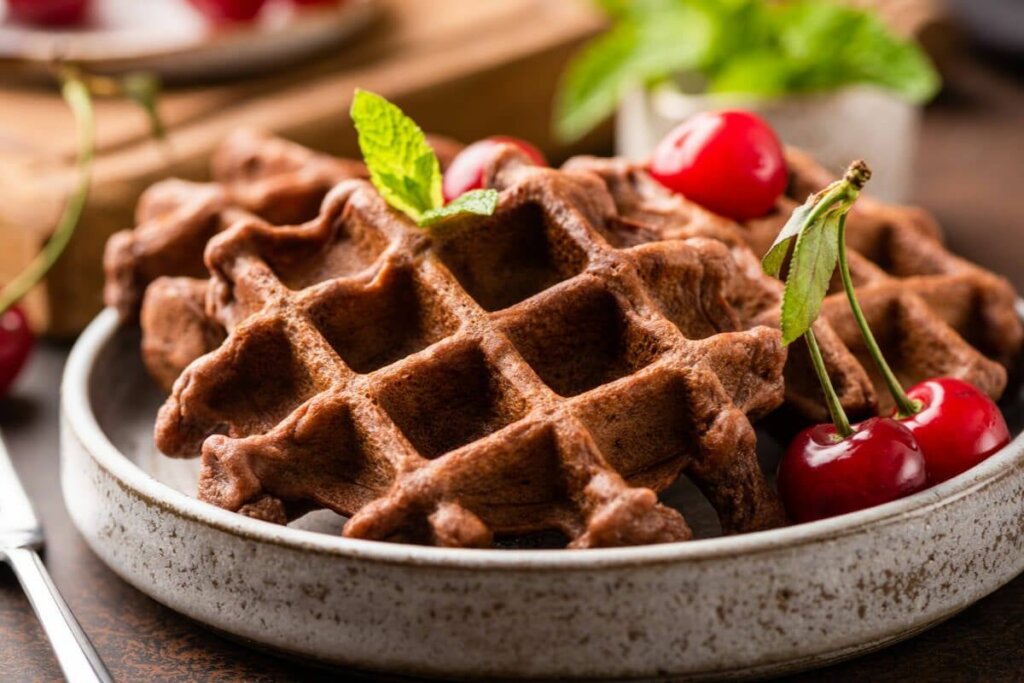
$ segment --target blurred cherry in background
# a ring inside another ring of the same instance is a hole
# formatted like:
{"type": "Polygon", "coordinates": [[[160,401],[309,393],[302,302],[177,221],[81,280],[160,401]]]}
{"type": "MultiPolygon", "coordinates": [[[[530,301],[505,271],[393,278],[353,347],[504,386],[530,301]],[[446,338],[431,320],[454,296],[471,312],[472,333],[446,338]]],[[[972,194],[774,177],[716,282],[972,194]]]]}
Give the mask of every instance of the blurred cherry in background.
{"type": "Polygon", "coordinates": [[[9,17],[16,22],[38,26],[53,27],[67,27],[83,23],[86,19],[91,5],[90,0],[7,0],[9,17]]]}
{"type": "Polygon", "coordinates": [[[0,397],[6,395],[11,386],[20,373],[32,350],[34,343],[34,337],[24,313],[20,307],[14,306],[0,316],[0,397]]]}
{"type": "MultiPolygon", "coordinates": [[[[264,0],[186,0],[197,9],[210,21],[216,24],[247,23],[257,19],[265,5],[272,4],[264,0]]],[[[341,0],[279,0],[279,4],[290,4],[298,7],[320,5],[324,6],[341,4],[341,0]]]]}
{"type": "Polygon", "coordinates": [[[215,23],[225,23],[246,22],[255,19],[265,4],[265,0],[188,0],[191,4],[203,14],[206,18],[215,23]]]}

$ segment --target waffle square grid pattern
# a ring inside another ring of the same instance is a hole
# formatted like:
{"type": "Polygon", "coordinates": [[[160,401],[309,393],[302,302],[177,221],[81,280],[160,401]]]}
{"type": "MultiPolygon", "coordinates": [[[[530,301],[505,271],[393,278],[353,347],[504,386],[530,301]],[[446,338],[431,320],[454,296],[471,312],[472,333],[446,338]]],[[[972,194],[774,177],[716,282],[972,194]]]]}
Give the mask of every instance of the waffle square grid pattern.
{"type": "MultiPolygon", "coordinates": [[[[940,230],[928,213],[912,207],[885,205],[862,195],[850,214],[846,229],[851,272],[860,304],[887,358],[904,387],[930,377],[952,376],[971,382],[995,400],[1001,396],[1007,384],[1007,368],[1015,364],[1024,335],[1015,306],[1016,294],[1009,282],[947,251],[940,241],[940,230]]],[[[627,232],[647,235],[642,239],[677,239],[701,235],[726,243],[746,277],[735,279],[731,300],[741,315],[741,325],[778,324],[782,283],[761,273],[759,255],[767,252],[785,221],[802,199],[824,187],[832,178],[812,160],[797,150],[787,150],[792,185],[770,216],[742,224],[725,219],[662,187],[639,165],[621,159],[575,158],[565,166],[601,176],[614,198],[619,214],[612,220],[627,232]]],[[[854,418],[891,412],[893,403],[859,333],[837,273],[814,328],[830,375],[845,410],[854,418]]],[[[812,420],[828,421],[823,398],[803,344],[792,345],[786,371],[786,399],[794,409],[812,420]]],[[[516,166],[509,159],[498,164],[494,182],[501,182],[500,166],[516,166]]]]}
{"type": "Polygon", "coordinates": [[[496,216],[450,227],[434,247],[422,232],[388,207],[368,182],[354,180],[332,190],[318,219],[297,227],[275,227],[256,220],[237,224],[211,241],[206,258],[213,271],[210,294],[231,334],[220,348],[189,365],[157,420],[157,444],[166,454],[189,455],[202,449],[201,499],[253,516],[283,523],[317,505],[352,517],[343,530],[347,536],[458,546],[490,546],[493,536],[558,528],[575,548],[686,540],[691,533],[679,512],[659,505],[654,491],[667,487],[684,470],[707,493],[727,532],[765,528],[782,522],[780,510],[757,465],[754,434],[746,413],[763,414],[781,402],[783,354],[776,331],[765,328],[716,335],[699,314],[692,331],[665,318],[659,306],[659,286],[686,281],[721,290],[730,261],[719,243],[662,242],[619,251],[600,239],[584,210],[594,197],[607,197],[591,175],[569,179],[555,170],[529,169],[529,177],[504,193],[496,216]],[[644,279],[664,268],[674,269],[674,278],[644,279]]]}

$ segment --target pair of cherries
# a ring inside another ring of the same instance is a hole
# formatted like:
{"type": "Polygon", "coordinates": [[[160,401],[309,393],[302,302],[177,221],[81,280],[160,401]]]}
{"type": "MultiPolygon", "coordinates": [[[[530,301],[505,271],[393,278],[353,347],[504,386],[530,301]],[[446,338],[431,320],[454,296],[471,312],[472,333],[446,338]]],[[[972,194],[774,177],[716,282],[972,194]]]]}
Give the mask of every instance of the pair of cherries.
{"type": "Polygon", "coordinates": [[[916,404],[917,412],[906,416],[874,417],[854,426],[852,435],[842,439],[833,424],[819,424],[803,430],[790,444],[780,464],[777,483],[780,495],[790,517],[797,522],[812,521],[862,509],[901,498],[947,480],[976,465],[1010,442],[1010,435],[1003,415],[992,400],[973,385],[955,378],[944,377],[926,380],[912,387],[906,394],[916,404]]]}
{"type": "MultiPolygon", "coordinates": [[[[946,480],[974,466],[1010,442],[1009,430],[998,407],[976,387],[957,378],[929,379],[912,387],[906,396],[915,410],[891,417],[874,417],[854,426],[852,434],[842,439],[833,424],[816,425],[802,431],[791,443],[779,467],[778,488],[785,507],[793,521],[804,522],[850,512],[895,500],[946,480]]],[[[772,210],[788,184],[788,172],[782,148],[773,130],[758,117],[742,110],[699,114],[671,131],[654,149],[647,169],[658,182],[721,215],[741,221],[764,216],[772,210]]],[[[443,187],[446,201],[484,185],[485,166],[496,144],[516,145],[540,166],[546,161],[530,144],[513,138],[492,138],[472,144],[456,157],[445,174],[443,187]]]]}

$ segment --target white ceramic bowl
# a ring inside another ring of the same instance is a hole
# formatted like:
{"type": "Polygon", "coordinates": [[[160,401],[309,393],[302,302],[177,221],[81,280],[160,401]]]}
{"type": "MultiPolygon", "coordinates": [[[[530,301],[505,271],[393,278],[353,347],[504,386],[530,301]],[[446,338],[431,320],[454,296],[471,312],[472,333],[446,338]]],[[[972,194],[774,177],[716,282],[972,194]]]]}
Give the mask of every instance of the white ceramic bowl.
{"type": "MultiPolygon", "coordinates": [[[[62,487],[73,520],[95,552],[124,579],[158,601],[198,621],[259,646],[331,664],[407,674],[450,677],[620,678],[737,676],[792,671],[851,656],[906,637],[948,617],[1004,584],[1024,569],[1024,436],[966,474],[904,500],[828,520],[761,533],[654,546],[604,550],[454,550],[370,542],[256,521],[204,504],[183,492],[194,480],[194,463],[165,459],[153,454],[149,429],[159,396],[144,375],[137,353],[137,332],[120,328],[110,309],[97,318],[77,343],[66,368],[62,400],[62,487]]],[[[1013,400],[1011,421],[1018,421],[1020,400],[1013,400]]]]}

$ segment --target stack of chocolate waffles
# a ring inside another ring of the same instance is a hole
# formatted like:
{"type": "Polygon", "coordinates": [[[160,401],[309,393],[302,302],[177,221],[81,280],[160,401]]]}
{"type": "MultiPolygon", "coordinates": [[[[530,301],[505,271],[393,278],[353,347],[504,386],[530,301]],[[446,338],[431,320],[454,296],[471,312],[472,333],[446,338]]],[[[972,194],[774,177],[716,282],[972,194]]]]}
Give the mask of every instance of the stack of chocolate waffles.
{"type": "MultiPolygon", "coordinates": [[[[728,221],[662,188],[639,167],[620,159],[576,158],[559,170],[533,166],[512,147],[497,146],[486,181],[501,193],[497,212],[491,217],[462,216],[426,232],[389,207],[366,179],[363,164],[327,157],[282,140],[246,131],[230,138],[215,159],[211,184],[166,181],[151,188],[140,202],[137,228],[114,236],[107,247],[107,302],[143,328],[143,357],[154,378],[171,393],[156,419],[156,445],[170,457],[201,457],[200,499],[252,517],[282,523],[322,507],[348,517],[342,532],[349,537],[450,546],[489,547],[497,538],[555,529],[574,549],[686,540],[692,533],[680,512],[660,504],[656,495],[685,473],[713,505],[727,534],[784,524],[781,507],[758,467],[752,423],[784,404],[808,419],[822,419],[822,403],[802,345],[783,348],[777,326],[781,283],[762,274],[759,259],[798,202],[831,180],[813,161],[790,151],[791,189],[771,215],[744,225],[728,221]]],[[[860,302],[887,355],[904,383],[941,375],[964,378],[998,399],[1023,339],[1008,282],[947,252],[930,217],[917,210],[860,199],[846,227],[860,302]]],[[[860,417],[886,408],[883,391],[844,302],[838,293],[827,300],[815,332],[845,408],[860,417]]]]}

